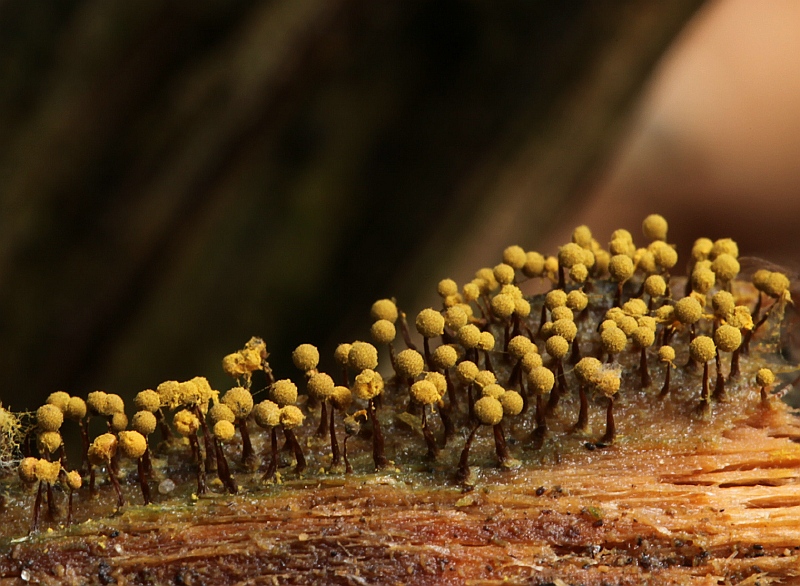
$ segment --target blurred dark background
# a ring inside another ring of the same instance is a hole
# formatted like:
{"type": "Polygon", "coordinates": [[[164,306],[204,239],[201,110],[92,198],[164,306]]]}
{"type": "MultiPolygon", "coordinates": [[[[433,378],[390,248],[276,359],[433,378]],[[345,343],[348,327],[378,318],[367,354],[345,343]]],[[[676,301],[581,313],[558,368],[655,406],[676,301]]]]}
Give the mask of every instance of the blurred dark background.
{"type": "MultiPolygon", "coordinates": [[[[221,390],[230,384],[219,367],[222,355],[240,348],[252,334],[265,337],[278,376],[295,376],[288,354],[301,341],[319,344],[327,367],[336,342],[367,337],[369,304],[376,298],[395,295],[411,313],[430,303],[435,280],[448,275],[463,281],[512,242],[549,251],[575,221],[592,223],[601,242],[616,224],[637,226],[644,214],[657,210],[672,220],[679,239],[721,226],[695,217],[692,206],[712,195],[696,150],[684,148],[680,108],[667,125],[658,105],[682,56],[728,10],[748,11],[741,1],[655,0],[549,2],[524,0],[506,2],[306,0],[111,3],[74,0],[54,4],[0,0],[0,400],[16,409],[35,407],[54,389],[83,394],[97,388],[128,395],[166,380],[204,374],[221,390]],[[682,206],[667,198],[684,193],[682,206]],[[663,164],[677,172],[664,179],[663,164]]],[[[785,203],[754,206],[780,222],[785,203]]],[[[721,225],[736,238],[736,218],[725,214],[721,225]]],[[[742,13],[735,22],[750,28],[753,19],[742,13]]],[[[789,191],[789,209],[799,199],[789,191]]],[[[710,71],[696,76],[707,83],[710,71]]]]}

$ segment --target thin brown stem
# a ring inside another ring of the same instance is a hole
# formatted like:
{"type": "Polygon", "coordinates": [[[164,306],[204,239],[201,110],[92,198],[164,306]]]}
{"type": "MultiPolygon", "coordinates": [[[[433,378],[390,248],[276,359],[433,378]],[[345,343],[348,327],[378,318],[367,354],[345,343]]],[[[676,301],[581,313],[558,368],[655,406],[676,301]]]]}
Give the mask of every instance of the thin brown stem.
{"type": "Polygon", "coordinates": [[[606,432],[599,442],[609,444],[613,443],[616,434],[613,410],[614,401],[613,397],[608,397],[608,404],[606,414],[606,432]]]}
{"type": "Polygon", "coordinates": [[[332,458],[331,468],[337,468],[341,463],[341,456],[335,429],[335,408],[331,405],[329,427],[332,458]]]}
{"type": "Polygon", "coordinates": [[[475,425],[471,431],[466,441],[460,457],[459,465],[456,477],[457,481],[461,483],[465,482],[469,476],[469,466],[468,462],[469,458],[469,452],[477,431],[481,425],[475,425]]]}
{"type": "Polygon", "coordinates": [[[144,463],[144,458],[139,458],[137,461],[137,467],[140,487],[145,505],[149,505],[152,501],[148,483],[148,477],[146,471],[146,467],[144,463]]]}
{"type": "Polygon", "coordinates": [[[428,424],[427,409],[424,404],[422,407],[422,424],[423,434],[428,450],[426,457],[429,459],[434,460],[438,456],[439,450],[432,432],[428,424]]]}
{"type": "Polygon", "coordinates": [[[296,460],[296,464],[294,472],[298,474],[303,472],[305,469],[307,464],[301,447],[292,429],[285,429],[286,438],[293,450],[296,460]]]}
{"type": "Polygon", "coordinates": [[[217,464],[217,473],[218,477],[223,483],[230,494],[237,494],[238,490],[238,487],[232,476],[219,438],[215,437],[214,440],[214,446],[216,454],[217,464]]]}
{"type": "Polygon", "coordinates": [[[373,440],[373,458],[375,466],[378,471],[385,469],[389,464],[388,460],[385,456],[384,451],[384,439],[379,420],[377,416],[377,411],[374,400],[370,398],[368,405],[369,413],[369,417],[372,422],[373,430],[372,438],[373,440]]]}

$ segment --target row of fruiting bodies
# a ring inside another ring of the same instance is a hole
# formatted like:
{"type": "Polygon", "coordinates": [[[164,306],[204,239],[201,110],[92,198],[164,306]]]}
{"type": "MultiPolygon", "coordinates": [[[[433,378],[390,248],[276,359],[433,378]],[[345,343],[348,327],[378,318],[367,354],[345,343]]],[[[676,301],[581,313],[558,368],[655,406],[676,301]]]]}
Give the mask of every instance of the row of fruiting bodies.
{"type": "MultiPolygon", "coordinates": [[[[659,341],[658,355],[666,370],[661,395],[669,393],[669,374],[676,356],[670,342],[677,332],[688,331],[691,361],[705,365],[700,405],[709,405],[708,361],[717,360],[717,382],[714,397],[721,399],[725,392],[719,351],[732,353],[730,376],[737,376],[738,358],[754,331],[767,319],[768,311],[760,318],[764,295],[774,299],[773,309],[789,300],[788,279],[781,273],[759,270],[753,279],[760,296],[755,310],[736,305],[729,287],[738,272],[738,247],[730,239],[696,241],[689,266],[688,295],[673,301],[669,272],[678,261],[673,247],[666,243],[666,224],[660,216],[651,216],[643,223],[644,234],[653,240],[647,248],[637,248],[627,230],[614,231],[608,252],[599,247],[586,226],[576,228],[571,243],[561,247],[557,257],[546,258],[513,245],[504,251],[502,264],[481,270],[461,289],[449,278],[438,283],[443,309],[426,308],[417,315],[414,326],[423,339],[423,354],[414,345],[403,315],[392,300],[378,300],[372,307],[374,342],[388,346],[398,388],[408,387],[411,403],[417,405],[430,458],[454,436],[459,397],[453,377],[466,389],[466,421],[470,428],[457,476],[467,477],[469,448],[480,424],[493,427],[498,458],[503,464],[514,465],[505,444],[502,419],[527,410],[529,394],[537,398],[534,443],[540,446],[546,434],[546,420],[568,389],[563,364],[572,364],[579,383],[580,411],[575,429],[585,430],[588,423],[588,389],[608,397],[606,443],[614,440],[613,399],[620,387],[621,371],[614,358],[631,342],[640,353],[641,388],[652,384],[647,368],[647,350],[659,341]],[[607,271],[617,284],[614,302],[597,328],[604,357],[582,356],[576,321],[585,316],[591,297],[584,292],[607,271]],[[538,327],[530,317],[531,307],[518,285],[525,278],[548,277],[559,285],[545,296],[538,327]],[[502,355],[514,363],[504,387],[497,384],[491,357],[497,351],[494,331],[502,336],[502,355]],[[642,283],[634,297],[622,303],[623,285],[638,273],[642,283]],[[437,443],[429,423],[434,411],[440,416],[445,437],[437,443]],[[394,342],[398,322],[407,348],[395,353],[394,342]],[[697,335],[701,321],[711,322],[711,336],[697,335]],[[535,342],[541,339],[549,359],[546,367],[535,342]],[[566,272],[575,283],[566,291],[566,272]],[[434,339],[442,339],[439,347],[431,348],[434,339]],[[546,407],[542,398],[550,392],[546,407]]],[[[306,417],[297,404],[297,387],[290,379],[274,380],[263,341],[254,337],[239,351],[223,358],[223,369],[241,384],[219,397],[202,377],[183,382],[169,381],[137,395],[130,431],[121,397],[100,392],[90,393],[86,400],[55,392],[37,414],[39,452],[47,462],[63,446],[58,431],[64,417],[78,421],[84,440],[84,468],[94,489],[94,465],[106,464],[121,505],[124,500],[115,477],[118,454],[138,460],[144,502],[150,501],[146,477],[150,468],[147,438],[159,424],[165,439],[173,435],[162,411],[172,409],[175,432],[188,438],[198,470],[198,493],[206,492],[205,473],[215,470],[230,493],[238,491],[220,444],[233,438],[238,427],[242,444],[242,466],[253,471],[258,465],[246,427],[249,419],[271,432],[271,456],[264,479],[274,478],[278,463],[277,430],[282,429],[300,472],[306,467],[303,451],[293,432],[306,417]],[[256,405],[249,391],[252,373],[260,369],[266,373],[270,398],[256,405]],[[102,416],[108,420],[108,432],[88,443],[87,417],[102,416]]],[[[371,421],[374,463],[378,469],[388,466],[378,412],[385,383],[378,371],[378,351],[371,343],[356,342],[338,346],[334,357],[342,367],[342,385],[336,385],[331,376],[318,370],[319,354],[315,347],[304,343],[293,352],[294,363],[305,375],[309,406],[320,405],[318,434],[331,436],[332,470],[352,470],[346,453],[347,440],[365,419],[371,421]],[[346,437],[340,453],[335,427],[335,411],[343,414],[346,437]],[[366,402],[367,409],[347,414],[353,396],[366,402]]],[[[36,476],[27,460],[23,480],[49,484],[53,473],[36,476]]],[[[764,371],[757,376],[763,393],[771,382],[771,373],[764,371]]]]}

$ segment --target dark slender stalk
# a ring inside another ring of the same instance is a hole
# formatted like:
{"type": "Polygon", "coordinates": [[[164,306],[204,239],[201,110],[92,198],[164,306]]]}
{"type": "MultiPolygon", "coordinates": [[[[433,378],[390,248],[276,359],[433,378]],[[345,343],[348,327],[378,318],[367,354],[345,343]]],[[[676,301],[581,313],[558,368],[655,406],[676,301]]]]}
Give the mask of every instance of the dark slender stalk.
{"type": "Polygon", "coordinates": [[[433,370],[431,355],[429,339],[428,337],[423,337],[423,346],[425,361],[428,371],[433,370]]]}
{"type": "Polygon", "coordinates": [[[463,483],[469,476],[469,467],[468,463],[469,457],[469,452],[477,431],[481,425],[475,425],[469,435],[466,441],[460,457],[459,466],[457,472],[456,478],[458,482],[463,483]]]}
{"type": "Polygon", "coordinates": [[[153,475],[152,459],[151,458],[149,444],[142,457],[144,461],[145,470],[149,477],[153,475]]]}
{"type": "Polygon", "coordinates": [[[608,404],[606,414],[606,431],[600,442],[607,444],[613,443],[616,434],[613,413],[613,407],[614,401],[613,397],[608,397],[608,404]]]}
{"type": "Polygon", "coordinates": [[[319,437],[325,437],[329,432],[329,424],[327,412],[327,401],[321,401],[320,414],[320,421],[315,434],[319,437]]]}
{"type": "Polygon", "coordinates": [[[729,381],[738,377],[740,373],[739,361],[741,346],[733,351],[731,359],[731,365],[728,379],[729,381]]]}
{"type": "Polygon", "coordinates": [[[43,481],[39,481],[38,488],[34,504],[32,521],[31,528],[29,534],[38,532],[39,528],[40,514],[42,501],[44,490],[44,485],[43,481]]]}
{"type": "Polygon", "coordinates": [[[426,457],[432,460],[437,458],[439,450],[433,434],[428,424],[426,405],[422,405],[422,425],[423,433],[428,450],[426,457]]]}
{"type": "Polygon", "coordinates": [[[670,390],[670,375],[672,367],[671,363],[665,363],[666,369],[665,378],[663,386],[660,393],[659,397],[664,397],[669,394],[670,390]]]}
{"type": "Polygon", "coordinates": [[[715,355],[716,372],[716,380],[713,398],[719,401],[723,401],[725,394],[725,380],[722,373],[721,356],[718,348],[715,355]]]}
{"type": "Polygon", "coordinates": [[[330,416],[329,429],[330,435],[332,458],[332,462],[331,467],[334,468],[340,465],[341,461],[341,456],[335,430],[335,417],[334,419],[335,411],[333,406],[331,407],[330,416]]]}
{"type": "Polygon", "coordinates": [[[210,472],[216,470],[216,460],[214,456],[214,451],[212,447],[212,442],[207,423],[201,409],[197,403],[192,407],[192,411],[200,422],[203,435],[203,440],[205,451],[205,471],[210,472]]]}
{"type": "Polygon", "coordinates": [[[542,446],[546,435],[547,429],[544,404],[542,395],[538,394],[536,396],[536,412],[535,416],[536,426],[533,435],[533,448],[539,450],[542,446]]]}
{"type": "Polygon", "coordinates": [[[66,523],[66,527],[70,527],[72,523],[73,509],[73,499],[74,491],[70,488],[68,499],[68,511],[66,523]]]}
{"type": "Polygon", "coordinates": [[[372,422],[373,428],[373,458],[376,469],[380,471],[388,467],[389,462],[384,453],[384,439],[379,420],[377,416],[377,410],[375,406],[374,400],[370,399],[368,404],[369,412],[369,417],[372,422]]]}
{"type": "Polygon", "coordinates": [[[307,464],[301,447],[292,429],[285,429],[286,436],[293,450],[296,460],[296,464],[294,472],[299,474],[305,470],[307,464]]]}
{"type": "Polygon", "coordinates": [[[88,452],[90,444],[87,426],[82,419],[78,421],[80,430],[82,443],[82,462],[80,471],[81,475],[88,474],[92,466],[88,456],[88,452]]]}
{"type": "Polygon", "coordinates": [[[143,496],[144,504],[149,505],[152,501],[148,483],[148,478],[143,458],[139,458],[137,461],[138,474],[141,491],[143,496]]]}
{"type": "Polygon", "coordinates": [[[57,513],[57,507],[55,501],[53,488],[52,484],[48,482],[47,485],[47,493],[48,515],[49,520],[55,520],[57,513]]]}
{"type": "Polygon", "coordinates": [[[273,427],[270,432],[271,440],[270,461],[266,472],[262,478],[262,481],[268,481],[273,479],[277,471],[278,461],[278,454],[279,450],[278,447],[277,428],[273,427]]]}
{"type": "MultiPolygon", "coordinates": [[[[162,412],[160,408],[154,412],[154,414],[157,420],[162,437],[162,441],[168,441],[172,439],[173,435],[169,426],[164,417],[162,412]]],[[[88,450],[88,444],[87,447],[88,450]]]]}
{"type": "Polygon", "coordinates": [[[648,388],[652,382],[648,367],[646,352],[646,348],[642,346],[640,356],[640,364],[641,384],[641,388],[644,389],[648,388]]]}
{"type": "Polygon", "coordinates": [[[443,405],[441,406],[437,406],[437,411],[442,422],[444,430],[442,441],[442,447],[445,448],[449,440],[454,437],[456,432],[454,424],[450,415],[452,408],[450,405],[443,405]]]}
{"type": "Polygon", "coordinates": [[[493,426],[493,432],[495,443],[495,447],[496,455],[501,465],[502,466],[506,465],[512,458],[508,450],[508,449],[502,424],[501,422],[493,426]]]}
{"type": "Polygon", "coordinates": [[[588,415],[588,399],[584,384],[579,384],[579,392],[580,406],[578,420],[573,431],[580,432],[587,432],[589,424],[588,415]]]}
{"type": "Polygon", "coordinates": [[[417,349],[416,345],[412,342],[407,323],[406,318],[406,314],[401,311],[399,318],[401,329],[401,333],[407,348],[414,350],[418,350],[417,349]]]}
{"type": "Polygon", "coordinates": [[[347,442],[350,437],[346,435],[344,439],[343,446],[343,457],[345,465],[345,474],[352,474],[353,470],[348,458],[347,449],[347,442]]]}
{"type": "Polygon", "coordinates": [[[214,446],[218,465],[217,468],[217,475],[226,487],[230,494],[237,494],[238,490],[238,487],[231,474],[220,440],[216,436],[214,439],[214,446]]]}
{"type": "Polygon", "coordinates": [[[196,466],[197,466],[197,494],[199,495],[206,494],[207,489],[205,479],[205,470],[201,455],[200,454],[199,442],[196,433],[192,433],[189,438],[196,466]]]}
{"type": "Polygon", "coordinates": [[[108,472],[109,478],[113,486],[117,496],[117,502],[118,508],[122,508],[125,503],[124,498],[119,481],[116,474],[110,465],[108,467],[108,472]]]}

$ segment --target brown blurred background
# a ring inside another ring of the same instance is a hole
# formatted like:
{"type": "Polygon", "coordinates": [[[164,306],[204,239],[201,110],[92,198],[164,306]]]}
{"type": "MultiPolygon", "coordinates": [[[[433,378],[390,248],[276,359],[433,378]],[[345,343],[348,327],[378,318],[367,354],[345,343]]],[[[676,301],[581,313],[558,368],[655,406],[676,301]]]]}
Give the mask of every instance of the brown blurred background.
{"type": "Polygon", "coordinates": [[[54,5],[0,0],[0,400],[16,409],[34,406],[56,388],[79,394],[100,388],[128,395],[166,380],[206,374],[219,389],[226,386],[219,359],[255,334],[265,337],[279,376],[294,376],[288,353],[300,341],[320,344],[326,366],[336,342],[366,336],[370,302],[394,294],[410,312],[428,304],[434,282],[446,274],[463,281],[512,242],[551,253],[575,223],[588,222],[602,242],[618,224],[634,229],[650,210],[670,218],[672,239],[682,247],[697,235],[732,235],[748,251],[783,262],[797,261],[791,236],[798,213],[799,94],[800,6],[793,2],[699,1],[459,2],[316,0],[109,3],[75,0],[54,5]]]}

